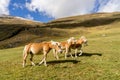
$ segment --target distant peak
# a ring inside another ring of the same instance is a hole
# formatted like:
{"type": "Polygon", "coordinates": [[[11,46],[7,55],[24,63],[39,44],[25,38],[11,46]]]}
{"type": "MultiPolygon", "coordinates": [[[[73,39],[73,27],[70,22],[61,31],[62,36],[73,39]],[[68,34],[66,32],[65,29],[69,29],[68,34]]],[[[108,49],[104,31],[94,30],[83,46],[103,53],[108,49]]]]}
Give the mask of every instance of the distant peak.
{"type": "Polygon", "coordinates": [[[10,15],[4,14],[0,14],[0,17],[12,17],[10,15]]]}

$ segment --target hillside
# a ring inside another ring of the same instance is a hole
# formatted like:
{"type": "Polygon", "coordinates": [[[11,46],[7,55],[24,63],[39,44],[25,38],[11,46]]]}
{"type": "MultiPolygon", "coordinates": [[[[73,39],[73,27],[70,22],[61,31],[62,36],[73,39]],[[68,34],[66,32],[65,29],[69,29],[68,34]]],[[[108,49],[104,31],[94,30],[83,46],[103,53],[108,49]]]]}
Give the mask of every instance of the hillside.
{"type": "Polygon", "coordinates": [[[83,27],[92,27],[106,25],[111,24],[115,22],[119,22],[120,20],[120,13],[118,12],[114,13],[101,13],[91,14],[76,16],[71,17],[56,19],[58,20],[54,20],[48,23],[46,26],[48,26],[60,28],[68,28],[83,27]]]}
{"type": "Polygon", "coordinates": [[[76,16],[64,18],[57,19],[49,22],[48,23],[44,23],[38,22],[33,21],[18,17],[8,16],[0,16],[0,48],[10,48],[18,46],[23,45],[26,43],[33,42],[39,42],[53,39],[54,40],[61,38],[61,39],[66,37],[67,38],[71,36],[82,35],[86,35],[90,33],[92,33],[97,29],[105,29],[119,27],[120,21],[120,13],[118,12],[114,13],[102,13],[92,14],[76,16]]]}
{"type": "MultiPolygon", "coordinates": [[[[3,16],[0,16],[0,48],[7,48],[7,45],[13,44],[17,42],[15,41],[19,40],[19,36],[20,38],[19,34],[21,34],[21,32],[30,28],[32,28],[37,27],[45,24],[42,23],[33,21],[18,17],[9,16],[5,15],[1,15],[3,16]],[[15,40],[14,41],[15,37],[16,35],[17,37],[17,40],[15,40]]],[[[23,37],[23,42],[25,40],[23,37]]]]}
{"type": "Polygon", "coordinates": [[[1,17],[0,15],[0,38],[1,36],[0,41],[1,41],[14,36],[15,35],[16,35],[21,31],[28,27],[31,28],[29,27],[34,27],[44,25],[43,23],[37,22],[30,20],[25,19],[20,17],[15,17],[6,15],[2,15],[1,17]]]}

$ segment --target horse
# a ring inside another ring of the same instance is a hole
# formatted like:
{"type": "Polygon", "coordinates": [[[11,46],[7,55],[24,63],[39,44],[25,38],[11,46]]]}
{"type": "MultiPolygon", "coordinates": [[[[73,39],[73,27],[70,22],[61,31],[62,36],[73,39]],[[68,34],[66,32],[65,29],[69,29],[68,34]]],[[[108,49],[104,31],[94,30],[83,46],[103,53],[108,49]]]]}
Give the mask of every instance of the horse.
{"type": "Polygon", "coordinates": [[[44,61],[44,65],[47,66],[46,61],[47,55],[51,49],[55,49],[57,52],[61,53],[62,51],[61,47],[59,43],[54,41],[49,41],[51,42],[46,42],[34,43],[30,43],[26,45],[25,46],[23,52],[23,66],[24,68],[26,63],[26,59],[29,53],[31,56],[30,60],[32,65],[35,66],[34,62],[31,60],[33,60],[33,56],[39,54],[43,53],[43,59],[42,59],[40,63],[39,61],[39,65],[43,63],[44,61]]]}
{"type": "Polygon", "coordinates": [[[80,36],[82,37],[77,40],[76,39],[76,43],[71,45],[71,48],[75,50],[75,57],[77,57],[77,53],[79,49],[80,51],[79,57],[81,54],[82,56],[83,51],[82,50],[82,45],[83,43],[85,47],[86,46],[88,45],[88,41],[85,36],[80,36]]]}
{"type": "MultiPolygon", "coordinates": [[[[76,41],[74,37],[72,37],[67,40],[68,41],[59,42],[61,46],[62,50],[63,53],[64,51],[65,55],[65,60],[67,57],[67,55],[70,51],[70,56],[73,58],[71,51],[71,45],[75,44],[75,40],[76,41]]],[[[58,59],[59,59],[59,58],[56,51],[55,50],[54,48],[53,51],[53,52],[58,59]]]]}

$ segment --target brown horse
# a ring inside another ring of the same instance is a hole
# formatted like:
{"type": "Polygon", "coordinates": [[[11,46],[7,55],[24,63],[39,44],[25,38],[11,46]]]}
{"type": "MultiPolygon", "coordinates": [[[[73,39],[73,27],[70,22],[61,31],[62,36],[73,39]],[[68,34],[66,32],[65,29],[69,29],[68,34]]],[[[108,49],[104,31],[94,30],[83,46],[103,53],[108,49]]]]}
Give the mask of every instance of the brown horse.
{"type": "MultiPolygon", "coordinates": [[[[71,51],[71,49],[72,45],[76,43],[76,39],[75,41],[74,37],[69,38],[67,41],[60,42],[60,43],[62,50],[65,54],[65,60],[67,58],[67,54],[70,53],[70,56],[73,58],[71,51]]],[[[58,60],[59,58],[56,51],[54,50],[56,49],[53,49],[53,52],[56,56],[58,60]]]]}
{"type": "Polygon", "coordinates": [[[44,65],[47,66],[46,61],[47,55],[51,49],[54,49],[58,52],[62,52],[61,46],[60,46],[58,42],[50,41],[52,42],[48,42],[34,43],[30,43],[27,45],[25,45],[23,52],[23,66],[24,68],[26,63],[26,59],[29,53],[31,56],[30,60],[32,65],[35,66],[35,65],[32,60],[33,60],[33,56],[39,54],[43,53],[43,58],[41,62],[40,61],[39,65],[43,63],[44,61],[44,65]]]}
{"type": "Polygon", "coordinates": [[[75,57],[77,57],[77,53],[79,49],[80,51],[79,57],[81,54],[82,56],[82,48],[81,50],[82,46],[83,43],[86,47],[88,45],[87,42],[88,42],[85,36],[81,36],[81,38],[77,40],[76,39],[76,43],[72,45],[71,44],[71,48],[75,50],[75,57]]]}

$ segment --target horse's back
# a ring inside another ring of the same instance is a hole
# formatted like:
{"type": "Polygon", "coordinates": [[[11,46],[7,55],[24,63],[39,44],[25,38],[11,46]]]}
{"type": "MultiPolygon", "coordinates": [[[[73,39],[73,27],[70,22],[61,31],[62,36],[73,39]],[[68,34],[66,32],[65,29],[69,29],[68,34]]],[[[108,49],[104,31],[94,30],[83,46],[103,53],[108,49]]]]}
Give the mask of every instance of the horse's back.
{"type": "Polygon", "coordinates": [[[30,47],[30,52],[34,54],[38,54],[42,52],[43,48],[43,44],[41,43],[32,43],[32,45],[30,47]]]}

